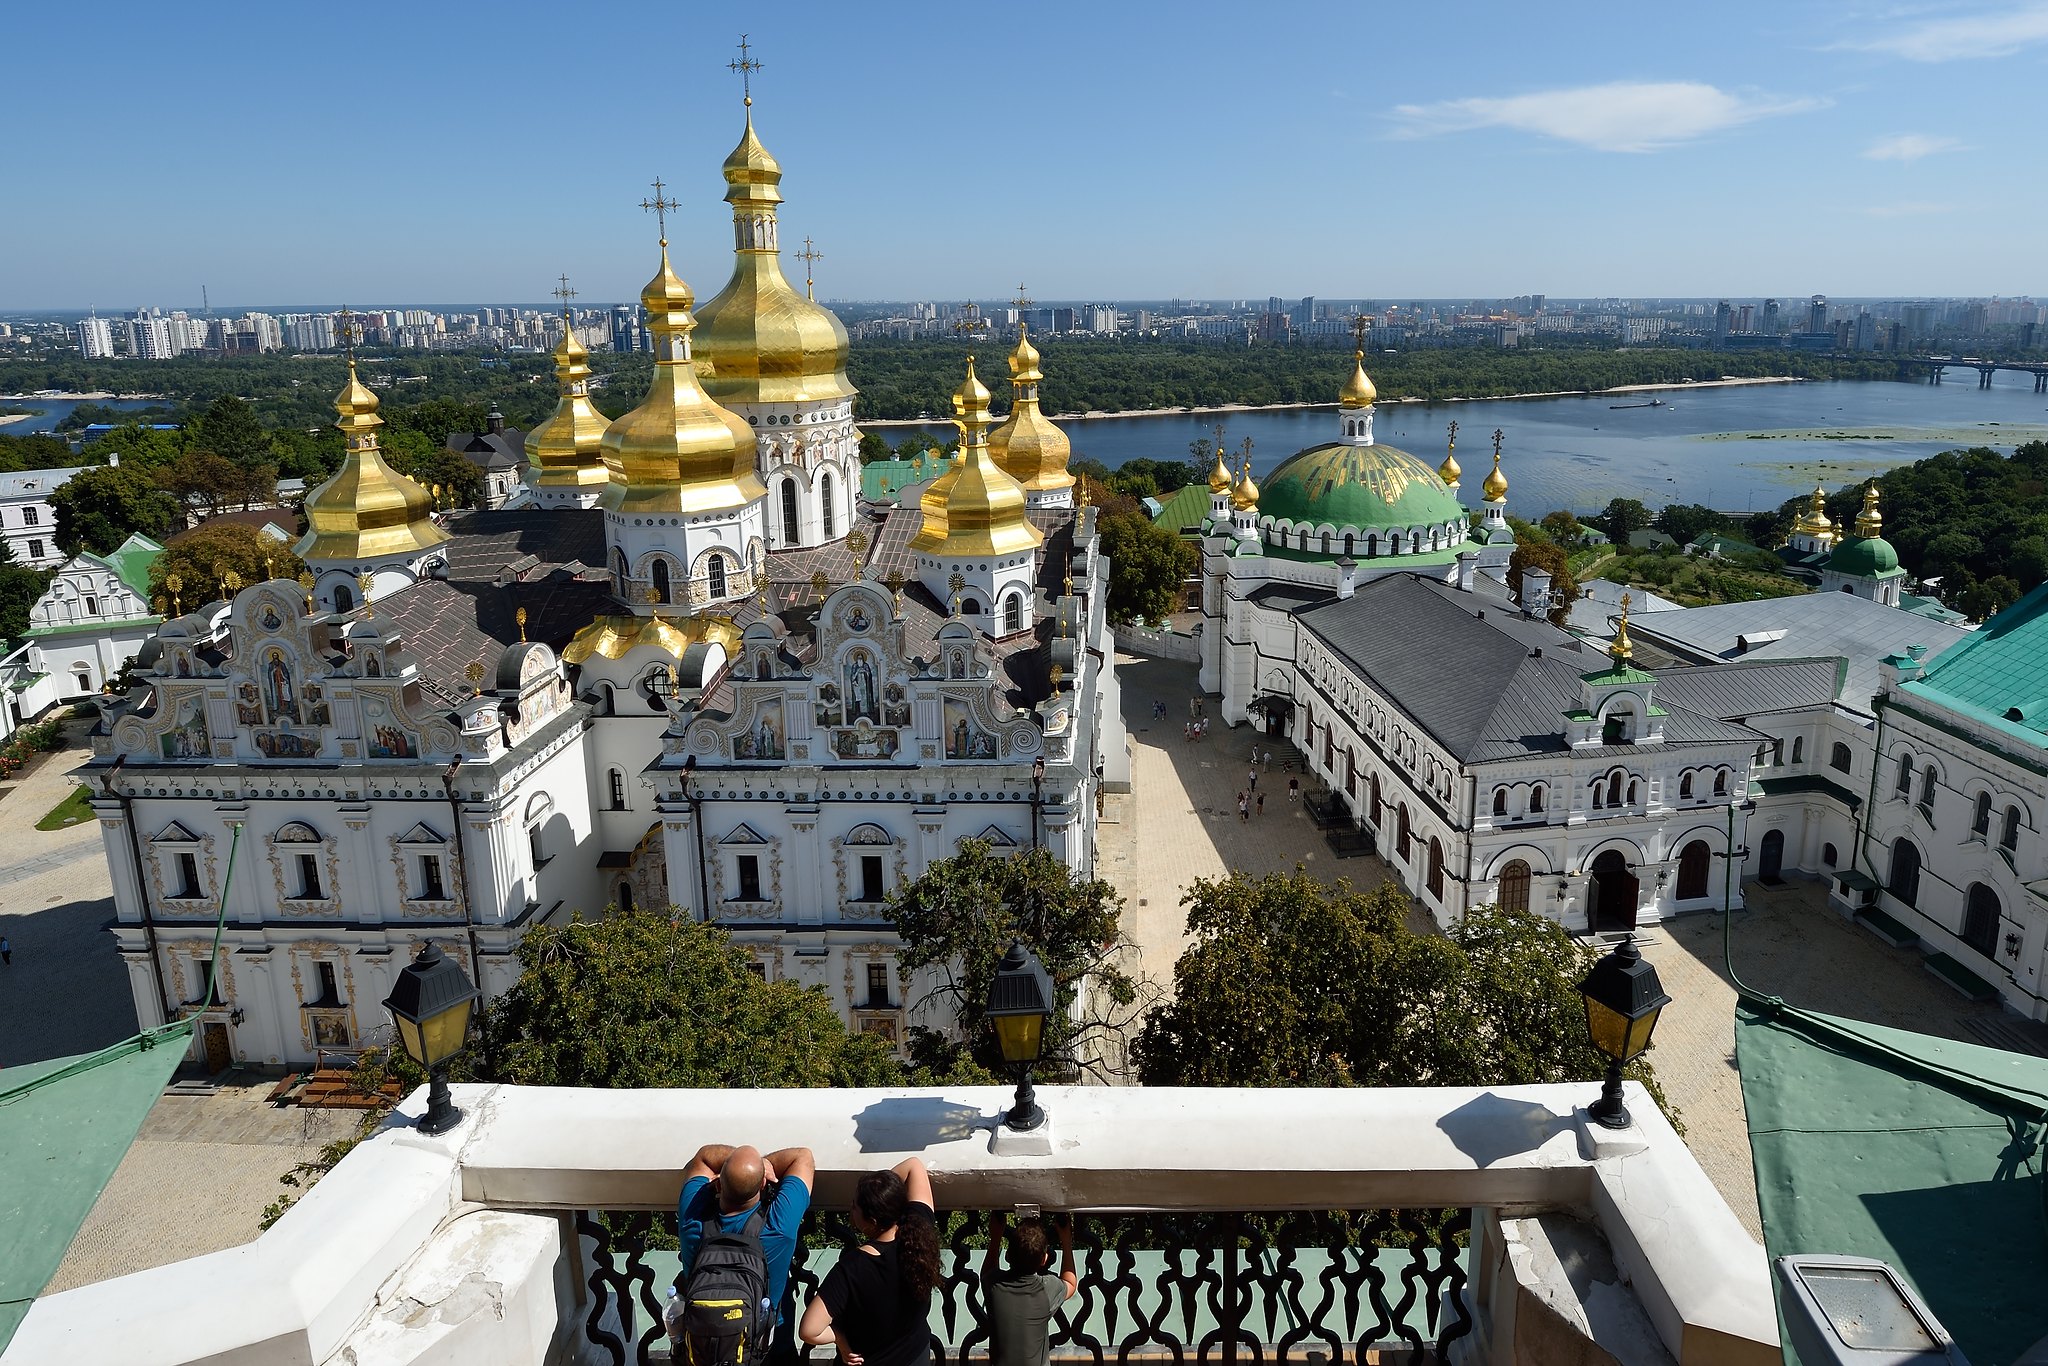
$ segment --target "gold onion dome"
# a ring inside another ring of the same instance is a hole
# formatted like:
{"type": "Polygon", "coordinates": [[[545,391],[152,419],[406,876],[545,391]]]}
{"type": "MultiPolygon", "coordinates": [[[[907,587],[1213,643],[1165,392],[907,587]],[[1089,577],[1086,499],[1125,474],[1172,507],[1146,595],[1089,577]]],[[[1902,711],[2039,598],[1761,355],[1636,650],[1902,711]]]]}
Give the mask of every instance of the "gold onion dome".
{"type": "Polygon", "coordinates": [[[379,451],[376,429],[382,425],[377,397],[358,379],[354,359],[349,359],[347,384],[336,400],[337,427],[344,434],[345,452],[341,468],[308,495],[302,508],[309,528],[293,550],[307,562],[350,562],[422,551],[449,539],[448,533],[432,521],[433,497],[426,488],[390,467],[379,451]]]}
{"type": "Polygon", "coordinates": [[[1361,408],[1373,406],[1376,402],[1377,390],[1363,368],[1363,350],[1354,351],[1354,372],[1340,392],[1340,405],[1345,408],[1361,408]]]}
{"type": "Polygon", "coordinates": [[[962,434],[960,450],[945,472],[928,487],[920,499],[923,523],[909,545],[913,552],[951,558],[1006,555],[1036,548],[1044,537],[1027,518],[1025,488],[994,460],[985,435],[994,421],[988,407],[990,392],[976,376],[971,355],[965,380],[953,396],[956,423],[962,434]]]}
{"type": "Polygon", "coordinates": [[[1883,522],[1879,507],[1879,489],[1875,480],[1866,485],[1863,503],[1855,524],[1856,536],[1867,539],[1878,538],[1882,533],[1883,522]]]}
{"type": "Polygon", "coordinates": [[[609,421],[589,398],[589,382],[592,374],[587,351],[565,319],[565,336],[554,352],[560,399],[552,416],[527,435],[524,449],[539,486],[595,486],[605,483],[608,477],[601,442],[609,421]]]}
{"type": "Polygon", "coordinates": [[[697,353],[706,390],[721,401],[754,404],[849,398],[856,392],[845,374],[849,343],[848,333],[837,317],[793,288],[780,269],[776,214],[782,169],[756,136],[749,109],[743,139],[724,163],[725,199],[734,207],[735,266],[728,284],[698,311],[697,353]]]}
{"type": "Polygon", "coordinates": [[[1454,486],[1459,482],[1463,470],[1455,458],[1454,442],[1448,451],[1445,459],[1438,468],[1439,476],[1447,486],[1454,486]]]}
{"type": "Polygon", "coordinates": [[[1228,493],[1232,488],[1233,480],[1226,463],[1220,438],[1217,445],[1215,465],[1209,477],[1209,487],[1212,493],[1228,493]]]}
{"type": "Polygon", "coordinates": [[[1628,633],[1628,605],[1624,603],[1618,622],[1616,633],[1610,645],[1609,654],[1618,667],[1626,667],[1632,657],[1632,642],[1628,633]]]}
{"type": "Polygon", "coordinates": [[[1249,466],[1249,457],[1247,456],[1241,468],[1240,475],[1231,490],[1232,507],[1241,511],[1254,509],[1258,506],[1259,488],[1250,475],[1249,466]]]}
{"type": "Polygon", "coordinates": [[[1499,502],[1504,500],[1508,491],[1508,481],[1500,469],[1500,453],[1496,450],[1491,471],[1483,482],[1482,491],[1484,500],[1490,502],[1499,502]]]}
{"type": "Polygon", "coordinates": [[[1039,352],[1029,341],[1027,332],[1020,328],[1020,340],[1009,359],[1013,390],[1012,409],[1006,420],[989,435],[989,446],[999,466],[1028,490],[1053,491],[1071,488],[1076,481],[1068,466],[1072,450],[1068,436],[1040,410],[1037,385],[1044,378],[1039,368],[1039,352]]]}
{"type": "Polygon", "coordinates": [[[693,297],[687,285],[673,272],[664,241],[660,269],[640,295],[656,359],[653,383],[641,404],[606,427],[601,443],[609,483],[599,501],[607,509],[631,513],[677,512],[696,513],[735,509],[766,495],[754,467],[755,436],[748,422],[710,399],[699,380],[691,351],[693,297]]]}

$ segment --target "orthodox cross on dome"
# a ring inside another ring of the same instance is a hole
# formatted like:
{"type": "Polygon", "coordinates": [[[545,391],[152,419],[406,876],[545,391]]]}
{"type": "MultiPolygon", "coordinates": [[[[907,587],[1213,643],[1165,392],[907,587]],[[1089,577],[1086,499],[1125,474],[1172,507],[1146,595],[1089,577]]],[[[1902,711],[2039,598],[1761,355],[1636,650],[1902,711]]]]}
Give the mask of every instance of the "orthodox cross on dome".
{"type": "Polygon", "coordinates": [[[740,74],[743,82],[743,102],[746,107],[751,107],[750,77],[752,73],[762,69],[763,63],[750,57],[750,46],[747,33],[743,33],[738,48],[741,57],[728,63],[728,68],[740,74]]]}
{"type": "Polygon", "coordinates": [[[797,259],[802,260],[806,267],[806,295],[808,301],[814,299],[813,286],[813,267],[816,260],[824,259],[823,254],[815,251],[812,239],[807,236],[804,240],[803,250],[795,254],[797,259]]]}
{"type": "Polygon", "coordinates": [[[1497,427],[1492,437],[1494,457],[1497,465],[1500,456],[1503,439],[1503,431],[1497,427]]]}
{"type": "Polygon", "coordinates": [[[558,284],[556,289],[551,292],[554,297],[561,301],[562,312],[566,324],[570,316],[570,300],[577,296],[577,292],[569,287],[569,279],[565,273],[558,277],[558,284]]]}
{"type": "Polygon", "coordinates": [[[347,360],[352,363],[355,359],[355,348],[362,335],[362,328],[359,318],[345,305],[337,312],[335,328],[337,340],[343,348],[347,360]]]}
{"type": "Polygon", "coordinates": [[[651,211],[657,214],[661,243],[664,248],[668,245],[665,226],[665,215],[667,211],[678,209],[680,204],[675,199],[663,197],[664,183],[658,176],[651,183],[654,193],[653,198],[639,201],[643,211],[651,211]]]}
{"type": "Polygon", "coordinates": [[[1017,295],[1009,302],[1022,313],[1035,305],[1035,301],[1028,296],[1027,288],[1021,281],[1017,287],[1017,295]]]}
{"type": "Polygon", "coordinates": [[[1353,315],[1350,320],[1357,349],[1362,350],[1367,332],[1370,326],[1371,320],[1369,316],[1361,311],[1353,315]]]}
{"type": "MultiPolygon", "coordinates": [[[[979,305],[971,301],[964,304],[961,317],[952,327],[957,335],[968,335],[980,331],[979,305]]],[[[974,359],[970,356],[970,362],[974,359]]]]}
{"type": "Polygon", "coordinates": [[[1453,419],[1448,425],[1448,444],[1450,449],[1454,451],[1455,447],[1455,441],[1459,424],[1453,419]]]}
{"type": "Polygon", "coordinates": [[[372,591],[374,580],[371,574],[365,572],[358,575],[358,586],[362,596],[364,620],[372,620],[372,591]]]}

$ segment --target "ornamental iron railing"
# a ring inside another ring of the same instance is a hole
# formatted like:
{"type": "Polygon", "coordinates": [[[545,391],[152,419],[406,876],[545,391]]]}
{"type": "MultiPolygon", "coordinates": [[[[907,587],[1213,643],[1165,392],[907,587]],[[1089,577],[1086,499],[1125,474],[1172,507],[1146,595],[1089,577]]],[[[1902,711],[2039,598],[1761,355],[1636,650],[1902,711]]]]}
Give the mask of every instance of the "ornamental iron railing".
{"type": "MultiPolygon", "coordinates": [[[[1466,1299],[1469,1211],[1374,1210],[1276,1213],[1121,1214],[1078,1216],[1075,1231],[1079,1292],[1057,1311],[1050,1344],[1054,1358],[1097,1365],[1170,1360],[1176,1366],[1273,1366],[1320,1361],[1366,1366],[1370,1349],[1395,1346],[1426,1350],[1438,1361],[1475,1327],[1466,1299]]],[[[675,1243],[673,1213],[578,1212],[576,1223],[590,1258],[584,1333],[617,1366],[666,1360],[662,1313],[676,1259],[651,1248],[675,1243]]],[[[988,1354],[989,1332],[982,1283],[988,1221],[985,1212],[941,1212],[942,1277],[933,1297],[933,1366],[959,1366],[988,1354]]],[[[796,1345],[792,1329],[838,1249],[857,1243],[845,1212],[813,1210],[806,1218],[792,1266],[773,1358],[780,1363],[829,1360],[829,1353],[796,1345]]]]}

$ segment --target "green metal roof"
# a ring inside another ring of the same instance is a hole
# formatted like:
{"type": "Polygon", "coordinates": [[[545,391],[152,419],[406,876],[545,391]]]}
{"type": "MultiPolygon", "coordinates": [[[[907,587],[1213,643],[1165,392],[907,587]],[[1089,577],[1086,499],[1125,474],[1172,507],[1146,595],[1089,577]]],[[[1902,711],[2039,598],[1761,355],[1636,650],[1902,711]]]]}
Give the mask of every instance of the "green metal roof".
{"type": "Polygon", "coordinates": [[[0,1075],[0,1354],[52,1274],[183,1056],[195,1022],[191,1018],[93,1053],[17,1066],[0,1075]]]}
{"type": "Polygon", "coordinates": [[[903,488],[934,478],[943,471],[949,458],[942,453],[934,451],[925,454],[921,462],[917,459],[885,459],[868,462],[861,467],[861,489],[863,497],[872,503],[894,503],[903,488]]]}
{"type": "Polygon", "coordinates": [[[1161,500],[1160,512],[1154,518],[1155,524],[1177,532],[1198,529],[1209,514],[1210,506],[1210,491],[1205,481],[1195,481],[1175,491],[1161,500]]]}
{"type": "Polygon", "coordinates": [[[1767,1250],[1773,1258],[1796,1252],[1880,1257],[1910,1281],[1975,1366],[2012,1362],[2048,1332],[2048,1218],[2040,1141],[2048,1103],[2048,1060],[1795,1009],[1781,1002],[1744,994],[1736,1011],[1736,1045],[1767,1250]]]}
{"type": "Polygon", "coordinates": [[[1354,527],[1361,531],[1463,523],[1468,516],[1432,465],[1394,446],[1333,443],[1310,448],[1291,457],[1260,483],[1259,516],[1315,526],[1354,527]]]}
{"type": "Polygon", "coordinates": [[[2036,747],[2048,747],[2048,584],[2043,584],[2003,610],[1933,660],[1919,678],[1901,684],[1904,691],[1969,714],[2036,747]]]}
{"type": "Polygon", "coordinates": [[[1889,542],[1881,537],[1864,538],[1852,537],[1840,542],[1826,561],[1826,568],[1835,572],[1864,578],[1891,578],[1903,575],[1896,551],[1889,542]]]}
{"type": "Polygon", "coordinates": [[[1967,620],[1963,613],[1947,607],[1937,598],[1902,592],[1899,599],[1900,609],[1914,615],[1933,620],[1956,623],[1967,620]]]}
{"type": "Polygon", "coordinates": [[[22,640],[41,639],[103,631],[110,627],[135,628],[160,624],[163,619],[152,614],[138,617],[116,618],[104,618],[91,621],[32,628],[22,633],[22,640]]]}
{"type": "Polygon", "coordinates": [[[133,533],[122,545],[109,555],[97,558],[111,569],[122,582],[143,598],[145,602],[149,599],[149,570],[165,547],[140,533],[133,533]]]}

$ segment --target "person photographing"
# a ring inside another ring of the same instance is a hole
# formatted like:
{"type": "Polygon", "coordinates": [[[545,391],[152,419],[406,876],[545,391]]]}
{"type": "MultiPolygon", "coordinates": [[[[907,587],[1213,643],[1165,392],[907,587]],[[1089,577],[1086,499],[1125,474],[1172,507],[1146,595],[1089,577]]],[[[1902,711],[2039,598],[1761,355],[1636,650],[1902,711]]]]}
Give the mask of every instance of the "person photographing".
{"type": "Polygon", "coordinates": [[[1051,1274],[1052,1251],[1044,1223],[1035,1216],[1019,1220],[1004,1237],[1005,1217],[1000,1211],[990,1213],[988,1250],[982,1274],[983,1293],[990,1323],[990,1366],[1048,1366],[1050,1340],[1054,1315],[1059,1305],[1078,1291],[1071,1221],[1067,1215],[1055,1216],[1061,1254],[1061,1267],[1058,1275],[1051,1274]],[[998,1275],[999,1252],[1005,1264],[998,1275]]]}

